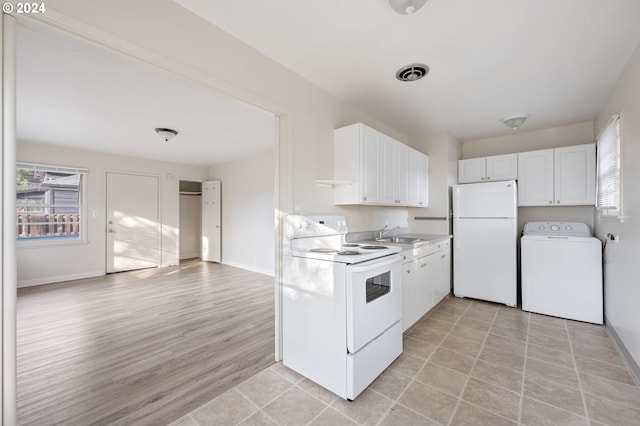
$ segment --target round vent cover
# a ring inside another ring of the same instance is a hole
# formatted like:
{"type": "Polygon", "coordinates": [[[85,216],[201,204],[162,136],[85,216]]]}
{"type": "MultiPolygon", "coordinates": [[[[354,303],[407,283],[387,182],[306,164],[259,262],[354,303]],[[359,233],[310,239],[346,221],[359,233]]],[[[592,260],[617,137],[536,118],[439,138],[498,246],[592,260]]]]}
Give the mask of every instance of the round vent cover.
{"type": "Polygon", "coordinates": [[[399,69],[396,73],[396,78],[401,81],[415,81],[423,77],[428,74],[430,68],[426,65],[421,63],[415,63],[403,67],[399,69]]]}

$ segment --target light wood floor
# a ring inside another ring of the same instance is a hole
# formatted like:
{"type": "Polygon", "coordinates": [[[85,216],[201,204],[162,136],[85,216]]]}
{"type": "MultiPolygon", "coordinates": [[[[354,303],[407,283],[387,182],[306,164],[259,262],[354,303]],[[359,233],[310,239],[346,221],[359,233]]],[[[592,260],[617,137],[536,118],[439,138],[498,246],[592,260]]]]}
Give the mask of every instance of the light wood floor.
{"type": "Polygon", "coordinates": [[[167,424],[208,401],[274,362],[274,279],[270,277],[219,264],[188,260],[178,267],[143,270],[57,284],[19,289],[17,306],[18,420],[20,425],[167,424]]]}

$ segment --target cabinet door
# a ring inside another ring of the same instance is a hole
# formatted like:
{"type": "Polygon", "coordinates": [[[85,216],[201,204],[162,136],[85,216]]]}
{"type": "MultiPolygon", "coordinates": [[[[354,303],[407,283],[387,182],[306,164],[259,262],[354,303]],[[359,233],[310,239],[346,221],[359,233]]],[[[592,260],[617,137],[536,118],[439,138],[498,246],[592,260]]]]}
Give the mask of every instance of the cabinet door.
{"type": "Polygon", "coordinates": [[[555,159],[555,205],[595,205],[596,181],[595,175],[596,165],[595,144],[581,145],[558,148],[554,149],[555,159]]]}
{"type": "Polygon", "coordinates": [[[419,317],[421,317],[427,313],[433,306],[433,273],[435,269],[436,254],[433,253],[418,259],[417,272],[415,277],[418,281],[417,286],[416,284],[417,290],[416,299],[419,304],[419,317]]]}
{"type": "Polygon", "coordinates": [[[365,203],[378,203],[380,198],[379,177],[378,169],[380,165],[381,151],[381,145],[380,134],[374,130],[363,126],[361,144],[361,175],[362,201],[365,203]]]}
{"type": "Polygon", "coordinates": [[[450,280],[451,276],[450,264],[451,260],[450,255],[450,241],[445,241],[439,244],[441,247],[440,251],[436,254],[437,258],[436,257],[437,264],[434,271],[434,276],[433,280],[434,284],[434,305],[438,304],[443,299],[450,293],[451,288],[451,284],[450,280]]]}
{"type": "Polygon", "coordinates": [[[402,288],[403,308],[402,313],[403,331],[405,331],[415,323],[420,318],[419,311],[419,305],[416,298],[417,290],[417,261],[411,261],[402,264],[402,288]]]}
{"type": "Polygon", "coordinates": [[[482,182],[485,180],[486,172],[486,163],[485,156],[481,158],[476,158],[461,160],[459,160],[458,165],[458,179],[460,183],[482,182]]]}
{"type": "Polygon", "coordinates": [[[548,206],[554,204],[554,149],[525,152],[517,154],[518,158],[518,206],[548,206]]]}
{"type": "Polygon", "coordinates": [[[394,148],[394,204],[408,205],[410,197],[409,189],[410,169],[410,151],[409,146],[396,142],[393,144],[394,148]]]}
{"type": "Polygon", "coordinates": [[[507,154],[503,155],[499,155],[486,157],[486,180],[493,181],[499,181],[516,179],[518,178],[517,169],[517,154],[507,154]]]}
{"type": "Polygon", "coordinates": [[[378,133],[380,142],[379,146],[378,163],[378,186],[379,190],[378,195],[378,204],[395,204],[394,190],[395,186],[395,171],[394,166],[395,146],[398,142],[383,134],[378,133]]]}
{"type": "Polygon", "coordinates": [[[428,156],[421,153],[417,151],[418,175],[418,193],[417,206],[422,207],[427,207],[429,204],[429,160],[428,156]]]}
{"type": "Polygon", "coordinates": [[[421,153],[411,149],[408,149],[408,160],[407,191],[407,197],[406,204],[412,206],[419,206],[420,166],[419,162],[421,153]]]}

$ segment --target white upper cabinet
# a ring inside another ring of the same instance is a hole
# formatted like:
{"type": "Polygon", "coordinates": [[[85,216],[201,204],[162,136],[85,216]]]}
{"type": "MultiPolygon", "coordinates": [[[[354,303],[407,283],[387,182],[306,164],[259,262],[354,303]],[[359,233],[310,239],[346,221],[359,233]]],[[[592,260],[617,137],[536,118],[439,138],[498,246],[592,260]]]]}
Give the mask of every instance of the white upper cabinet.
{"type": "Polygon", "coordinates": [[[416,158],[417,166],[417,202],[410,204],[420,207],[428,207],[429,203],[429,157],[422,153],[416,151],[414,157],[416,158]]]}
{"type": "Polygon", "coordinates": [[[554,205],[554,149],[546,149],[542,150],[518,153],[518,206],[531,206],[554,205]]]}
{"type": "Polygon", "coordinates": [[[595,143],[582,145],[518,153],[518,206],[585,205],[595,205],[596,175],[595,143]]]}
{"type": "Polygon", "coordinates": [[[596,197],[596,157],[595,144],[582,145],[557,148],[554,150],[555,172],[555,192],[556,204],[561,205],[595,205],[596,197]]]}
{"type": "Polygon", "coordinates": [[[428,157],[421,153],[361,123],[336,129],[334,139],[334,180],[339,182],[334,191],[334,204],[394,205],[426,207],[428,203],[428,157]]]}
{"type": "MultiPolygon", "coordinates": [[[[395,178],[393,179],[394,187],[394,197],[393,201],[395,204],[410,205],[409,198],[409,173],[409,147],[400,143],[396,143],[390,138],[393,147],[394,157],[393,167],[395,174],[395,178]]],[[[415,179],[415,174],[412,178],[415,179]]]]}
{"type": "Polygon", "coordinates": [[[459,183],[464,183],[481,182],[485,180],[486,174],[486,160],[485,156],[480,158],[475,158],[463,160],[459,160],[458,165],[458,179],[459,183]]]}
{"type": "Polygon", "coordinates": [[[493,156],[459,160],[458,165],[458,177],[459,183],[468,183],[492,181],[499,181],[517,179],[518,175],[518,168],[517,154],[506,154],[493,156]]]}

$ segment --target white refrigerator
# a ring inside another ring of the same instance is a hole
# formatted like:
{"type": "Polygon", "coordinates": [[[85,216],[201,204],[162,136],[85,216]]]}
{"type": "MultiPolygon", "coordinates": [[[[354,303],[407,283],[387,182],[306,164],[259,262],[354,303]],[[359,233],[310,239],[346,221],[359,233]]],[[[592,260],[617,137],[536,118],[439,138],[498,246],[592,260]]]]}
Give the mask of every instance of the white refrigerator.
{"type": "Polygon", "coordinates": [[[454,294],[459,297],[466,297],[499,303],[511,306],[517,306],[517,187],[515,181],[502,181],[498,182],[456,185],[452,187],[453,205],[454,281],[453,286],[454,294]]]}

